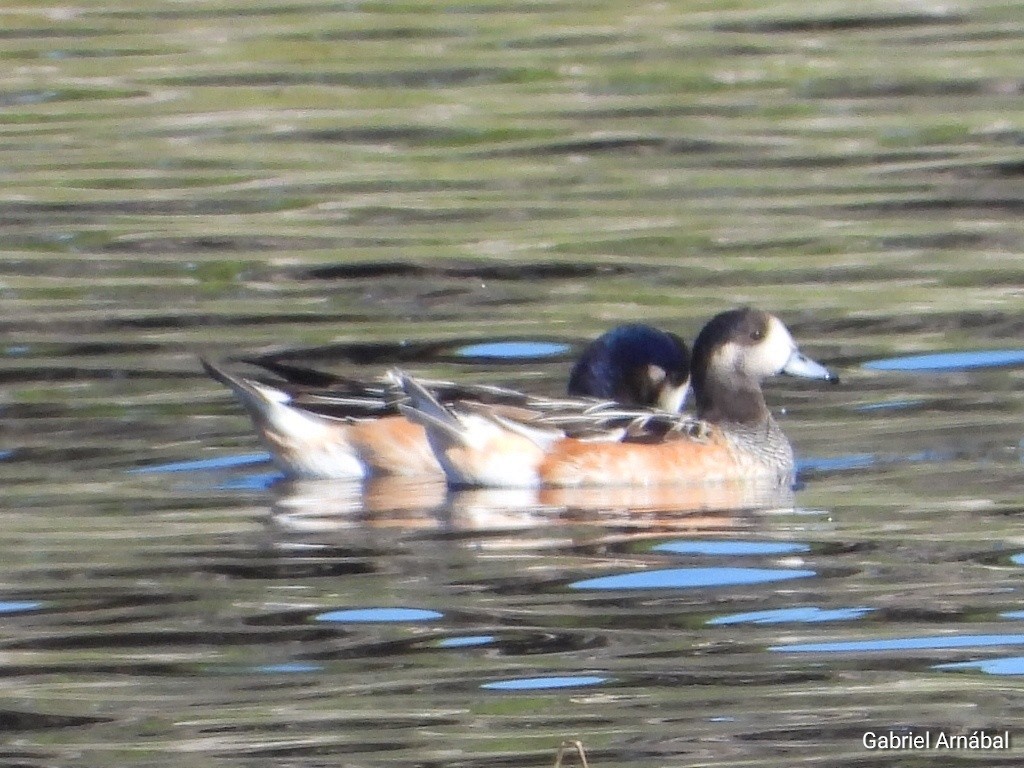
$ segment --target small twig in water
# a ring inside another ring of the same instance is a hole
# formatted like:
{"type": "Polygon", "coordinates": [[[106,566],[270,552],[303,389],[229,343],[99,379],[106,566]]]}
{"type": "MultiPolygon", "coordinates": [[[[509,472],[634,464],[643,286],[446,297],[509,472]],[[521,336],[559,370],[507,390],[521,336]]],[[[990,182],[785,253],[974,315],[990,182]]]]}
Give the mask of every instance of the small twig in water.
{"type": "Polygon", "coordinates": [[[572,740],[570,741],[563,741],[560,745],[557,752],[554,763],[552,768],[561,768],[564,754],[569,750],[574,749],[579,758],[583,768],[589,768],[585,750],[581,740],[572,740]]]}

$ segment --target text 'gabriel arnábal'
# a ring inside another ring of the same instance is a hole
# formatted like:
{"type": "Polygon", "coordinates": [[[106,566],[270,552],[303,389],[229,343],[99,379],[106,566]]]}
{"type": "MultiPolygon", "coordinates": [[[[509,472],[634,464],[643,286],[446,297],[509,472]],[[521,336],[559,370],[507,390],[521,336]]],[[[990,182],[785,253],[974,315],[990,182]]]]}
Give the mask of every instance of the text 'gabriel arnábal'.
{"type": "Polygon", "coordinates": [[[939,730],[888,732],[868,731],[862,737],[863,746],[870,750],[894,751],[907,750],[950,750],[991,751],[1008,750],[1011,746],[1010,731],[997,731],[975,730],[966,733],[954,734],[939,730]]]}

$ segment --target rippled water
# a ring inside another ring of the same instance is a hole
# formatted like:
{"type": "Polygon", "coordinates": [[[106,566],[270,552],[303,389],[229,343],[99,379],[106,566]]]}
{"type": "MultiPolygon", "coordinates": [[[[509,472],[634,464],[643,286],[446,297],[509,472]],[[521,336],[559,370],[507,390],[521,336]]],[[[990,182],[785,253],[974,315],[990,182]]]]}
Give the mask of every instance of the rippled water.
{"type": "Polygon", "coordinates": [[[0,264],[0,674],[0,763],[13,766],[550,765],[562,740],[581,739],[592,765],[778,766],[1017,765],[1024,740],[1021,504],[1022,272],[1021,101],[1024,14],[1015,3],[515,3],[113,2],[92,7],[7,3],[0,26],[0,213],[4,249],[0,264]],[[808,352],[841,372],[841,388],[773,381],[767,396],[800,455],[799,488],[767,499],[677,489],[450,493],[432,483],[284,483],[265,459],[240,408],[200,370],[196,355],[273,357],[367,378],[389,366],[558,394],[579,344],[620,320],[645,319],[691,337],[714,311],[747,302],[779,312],[808,352]],[[925,732],[1011,732],[1013,750],[869,750],[863,734],[925,732]]]}

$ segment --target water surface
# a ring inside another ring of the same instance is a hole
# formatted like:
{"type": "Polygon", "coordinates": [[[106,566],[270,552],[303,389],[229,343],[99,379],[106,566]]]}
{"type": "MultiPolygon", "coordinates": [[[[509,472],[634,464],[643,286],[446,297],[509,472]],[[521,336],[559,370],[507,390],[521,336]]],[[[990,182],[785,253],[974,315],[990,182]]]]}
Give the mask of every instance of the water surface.
{"type": "Polygon", "coordinates": [[[115,0],[97,7],[7,4],[0,33],[3,256],[0,260],[0,551],[2,763],[21,766],[549,766],[562,740],[581,739],[593,765],[1018,765],[1021,739],[1021,384],[1022,165],[1020,104],[1024,14],[1014,3],[671,2],[632,6],[609,2],[327,3],[321,0],[182,4],[115,0]],[[202,374],[196,357],[265,356],[365,378],[396,364],[417,372],[558,394],[580,345],[618,321],[648,320],[692,339],[708,315],[747,302],[779,312],[808,353],[840,371],[842,387],[773,381],[767,397],[797,449],[801,471],[796,492],[753,497],[678,489],[451,493],[434,483],[288,483],[278,477],[229,394],[202,374]],[[1011,752],[881,754],[864,748],[864,732],[1011,730],[1011,752]]]}

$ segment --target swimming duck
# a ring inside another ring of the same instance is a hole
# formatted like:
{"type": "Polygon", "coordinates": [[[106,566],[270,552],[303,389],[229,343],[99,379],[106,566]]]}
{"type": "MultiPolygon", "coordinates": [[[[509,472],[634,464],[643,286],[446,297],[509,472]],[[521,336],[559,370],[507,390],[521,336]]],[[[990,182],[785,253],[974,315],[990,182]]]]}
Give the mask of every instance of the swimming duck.
{"type": "Polygon", "coordinates": [[[694,416],[638,411],[607,407],[576,407],[560,412],[537,413],[491,405],[457,401],[443,405],[412,378],[399,373],[395,375],[410,399],[398,407],[410,420],[423,425],[449,483],[456,486],[543,487],[719,483],[744,480],[791,484],[794,465],[792,447],[768,410],[760,385],[765,378],[780,374],[837,382],[835,374],[801,353],[786,326],[775,316],[757,309],[743,308],[720,313],[704,326],[694,344],[690,371],[697,410],[694,416]]]}
{"type": "Polygon", "coordinates": [[[598,398],[614,401],[626,406],[655,407],[673,413],[681,411],[690,390],[689,351],[680,336],[645,324],[633,323],[618,326],[601,335],[587,346],[571,370],[567,389],[569,396],[598,398]]]}
{"type": "MultiPolygon", "coordinates": [[[[399,414],[396,406],[405,396],[393,379],[368,385],[309,369],[273,362],[251,361],[277,375],[280,380],[268,383],[235,375],[201,357],[201,362],[208,375],[230,388],[248,412],[277,466],[289,476],[300,478],[356,480],[379,475],[415,476],[443,474],[422,425],[399,414]]],[[[588,346],[575,365],[568,389],[574,400],[554,400],[528,395],[505,388],[480,385],[456,385],[449,382],[421,381],[418,385],[437,403],[456,401],[517,407],[533,414],[574,407],[594,407],[597,398],[612,398],[628,407],[682,406],[688,392],[689,353],[681,339],[651,326],[636,324],[614,328],[588,346]]]]}

